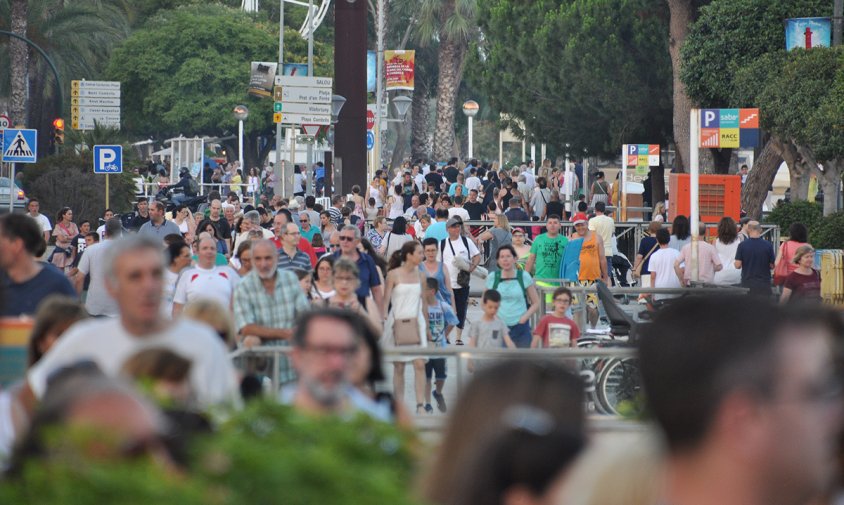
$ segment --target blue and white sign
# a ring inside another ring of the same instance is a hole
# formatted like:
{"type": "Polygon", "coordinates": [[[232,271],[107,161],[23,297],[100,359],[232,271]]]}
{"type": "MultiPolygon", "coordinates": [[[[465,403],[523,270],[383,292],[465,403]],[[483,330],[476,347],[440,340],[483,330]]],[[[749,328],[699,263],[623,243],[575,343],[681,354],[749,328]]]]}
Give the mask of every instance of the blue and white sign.
{"type": "Polygon", "coordinates": [[[111,174],[122,173],[122,146],[118,145],[95,145],[93,150],[94,166],[94,173],[99,174],[111,174]]]}
{"type": "Polygon", "coordinates": [[[374,147],[375,137],[374,139],[374,134],[371,130],[367,130],[366,137],[366,146],[367,150],[372,150],[374,147]]]}
{"type": "Polygon", "coordinates": [[[36,163],[37,159],[37,130],[33,129],[7,129],[3,130],[2,155],[2,161],[6,162],[23,163],[36,163]]]}
{"type": "Polygon", "coordinates": [[[808,49],[819,47],[830,47],[831,43],[831,19],[818,17],[816,18],[795,18],[786,20],[786,49],[790,51],[797,48],[808,49]]]}

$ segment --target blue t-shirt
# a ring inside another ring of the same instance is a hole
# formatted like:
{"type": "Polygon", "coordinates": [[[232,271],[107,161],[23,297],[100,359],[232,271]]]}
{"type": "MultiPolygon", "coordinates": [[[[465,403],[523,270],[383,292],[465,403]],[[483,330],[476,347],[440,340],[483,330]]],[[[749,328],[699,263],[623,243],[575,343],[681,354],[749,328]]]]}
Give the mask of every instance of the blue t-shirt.
{"type": "Polygon", "coordinates": [[[323,166],[317,166],[315,170],[315,175],[316,179],[324,178],[325,174],[325,167],[323,166]]]}
{"type": "Polygon", "coordinates": [[[741,275],[741,282],[743,287],[770,287],[771,281],[771,266],[775,261],[775,255],[773,247],[771,243],[761,238],[749,238],[739,243],[737,248],[735,259],[742,262],[741,275]]]}
{"type": "Polygon", "coordinates": [[[14,317],[24,315],[34,315],[41,301],[49,295],[58,294],[77,298],[78,295],[66,276],[53,265],[46,263],[42,263],[41,271],[31,279],[19,284],[15,283],[6,275],[2,274],[3,296],[3,307],[0,315],[7,317],[14,317]]]}
{"type": "MultiPolygon", "coordinates": [[[[522,280],[525,290],[522,290],[517,278],[507,279],[501,278],[498,286],[496,289],[501,295],[501,301],[497,316],[508,326],[513,326],[519,323],[519,319],[524,315],[527,310],[527,296],[526,289],[533,284],[533,280],[527,272],[522,271],[517,271],[517,275],[521,272],[522,280]]],[[[486,285],[487,289],[493,289],[496,275],[490,274],[486,280],[486,285]]]]}
{"type": "Polygon", "coordinates": [[[434,238],[440,241],[445,240],[448,236],[448,232],[446,226],[446,221],[440,222],[434,222],[426,229],[424,238],[434,238]]]}
{"type": "Polygon", "coordinates": [[[449,306],[438,299],[435,305],[428,305],[429,325],[431,333],[432,342],[435,347],[447,347],[445,331],[446,326],[451,325],[457,325],[459,321],[449,306]]]}

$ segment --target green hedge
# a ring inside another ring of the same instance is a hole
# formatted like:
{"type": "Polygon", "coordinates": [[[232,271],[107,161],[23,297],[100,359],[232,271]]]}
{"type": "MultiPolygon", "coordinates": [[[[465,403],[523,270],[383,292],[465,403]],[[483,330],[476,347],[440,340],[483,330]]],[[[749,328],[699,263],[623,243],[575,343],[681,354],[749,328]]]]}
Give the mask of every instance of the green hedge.
{"type": "Polygon", "coordinates": [[[765,221],[779,226],[784,237],[792,223],[799,222],[805,225],[809,231],[809,242],[817,249],[844,249],[844,211],[824,217],[821,204],[806,201],[788,202],[781,201],[767,217],[765,221]]]}

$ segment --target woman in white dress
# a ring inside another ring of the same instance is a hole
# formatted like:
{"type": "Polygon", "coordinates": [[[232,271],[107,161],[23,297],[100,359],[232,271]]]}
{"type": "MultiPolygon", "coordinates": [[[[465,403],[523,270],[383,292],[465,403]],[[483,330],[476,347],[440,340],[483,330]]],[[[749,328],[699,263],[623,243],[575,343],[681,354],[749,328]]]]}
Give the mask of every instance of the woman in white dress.
{"type": "Polygon", "coordinates": [[[404,202],[402,194],[402,189],[401,185],[393,186],[390,198],[390,204],[388,218],[392,220],[404,215],[404,202]]]}
{"type": "Polygon", "coordinates": [[[725,216],[720,221],[717,230],[718,234],[714,245],[723,267],[720,271],[715,272],[713,283],[719,285],[736,285],[741,283],[741,271],[735,268],[735,260],[737,247],[740,242],[738,236],[736,223],[731,217],[725,216]]]}
{"type": "MultiPolygon", "coordinates": [[[[387,316],[381,342],[382,348],[387,349],[399,347],[396,343],[395,326],[405,324],[411,319],[417,325],[418,345],[426,348],[429,337],[428,312],[424,298],[425,274],[420,271],[419,266],[423,260],[422,245],[414,241],[405,244],[391,259],[386,281],[383,312],[390,306],[390,310],[387,316]]],[[[405,386],[405,366],[408,361],[413,363],[416,406],[416,414],[424,414],[425,374],[425,359],[420,357],[390,357],[394,365],[393,383],[395,399],[399,402],[403,401],[405,386]]]]}

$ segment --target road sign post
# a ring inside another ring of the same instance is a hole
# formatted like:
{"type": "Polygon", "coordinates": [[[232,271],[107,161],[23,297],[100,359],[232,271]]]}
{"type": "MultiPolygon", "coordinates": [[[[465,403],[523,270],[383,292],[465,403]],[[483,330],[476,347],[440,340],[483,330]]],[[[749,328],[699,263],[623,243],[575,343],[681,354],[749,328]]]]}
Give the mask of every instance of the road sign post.
{"type": "Polygon", "coordinates": [[[109,174],[116,173],[122,173],[123,164],[122,155],[122,146],[118,145],[95,145],[93,152],[94,174],[105,174],[105,207],[110,208],[110,197],[109,174]]]}
{"type": "Polygon", "coordinates": [[[71,127],[78,130],[91,130],[98,124],[105,126],[120,128],[121,108],[121,83],[116,81],[98,81],[72,80],[71,85],[71,127]]]}

